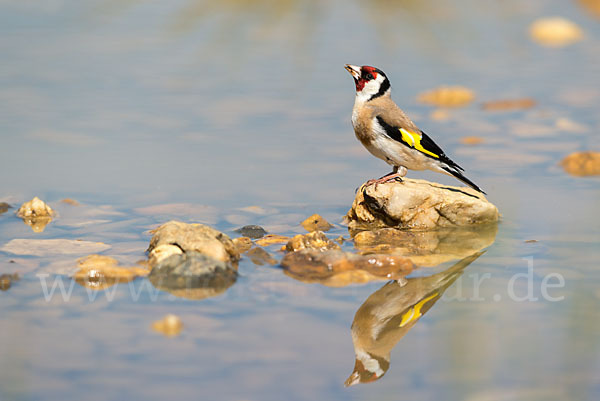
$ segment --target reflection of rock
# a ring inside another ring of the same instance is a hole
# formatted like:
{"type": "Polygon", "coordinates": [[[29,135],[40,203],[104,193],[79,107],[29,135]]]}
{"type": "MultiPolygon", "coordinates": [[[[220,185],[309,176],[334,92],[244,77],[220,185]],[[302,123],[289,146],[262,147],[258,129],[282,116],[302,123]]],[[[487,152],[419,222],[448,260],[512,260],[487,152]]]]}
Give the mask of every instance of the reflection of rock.
{"type": "Polygon", "coordinates": [[[297,280],[310,283],[318,283],[329,286],[338,287],[356,283],[363,283],[375,280],[392,280],[400,279],[412,271],[413,265],[409,259],[395,255],[370,255],[366,256],[343,252],[339,250],[320,251],[313,249],[306,249],[295,252],[288,253],[281,262],[286,274],[297,280]]]}
{"type": "Polygon", "coordinates": [[[333,226],[326,220],[321,216],[317,214],[314,214],[303,221],[301,224],[305,230],[309,232],[318,231],[326,231],[330,230],[333,226]]]}
{"type": "Polygon", "coordinates": [[[267,264],[272,265],[276,265],[277,261],[266,251],[262,248],[258,247],[254,247],[246,253],[246,254],[255,265],[261,266],[267,264]]]}
{"type": "Polygon", "coordinates": [[[381,227],[392,227],[418,229],[429,229],[441,227],[453,227],[496,222],[499,217],[498,209],[481,194],[469,188],[461,187],[447,186],[423,180],[405,179],[400,183],[395,182],[377,185],[364,186],[358,191],[351,209],[346,216],[350,230],[371,229],[381,227]]]}
{"type": "Polygon", "coordinates": [[[79,284],[85,287],[96,290],[101,290],[109,287],[115,284],[124,283],[131,281],[137,277],[149,275],[148,269],[141,267],[126,267],[118,266],[117,260],[111,257],[100,255],[90,255],[78,261],[79,270],[73,275],[73,279],[79,284]]]}
{"type": "Polygon", "coordinates": [[[183,252],[194,251],[204,254],[224,262],[236,263],[239,259],[239,254],[235,245],[227,235],[203,224],[188,224],[177,221],[170,221],[153,230],[153,234],[148,250],[152,254],[153,249],[161,245],[173,245],[179,247],[183,252]]]}
{"type": "Polygon", "coordinates": [[[237,278],[237,270],[229,262],[225,262],[195,251],[191,251],[180,254],[174,254],[161,261],[152,268],[149,277],[150,282],[157,288],[169,292],[178,297],[193,299],[201,299],[218,295],[234,284],[237,278]]]}
{"type": "Polygon", "coordinates": [[[23,219],[23,220],[27,225],[31,226],[34,232],[43,232],[47,224],[51,222],[52,218],[55,214],[53,210],[45,203],[37,197],[35,197],[30,201],[24,203],[17,212],[17,216],[23,219]]]}
{"type": "Polygon", "coordinates": [[[352,325],[352,336],[356,357],[354,370],[345,383],[346,386],[378,380],[386,373],[390,365],[390,353],[396,344],[440,298],[449,286],[462,274],[464,269],[483,253],[476,253],[457,263],[446,271],[426,277],[411,278],[399,283],[395,281],[390,282],[374,293],[360,306],[355,315],[352,325]]]}
{"type": "Polygon", "coordinates": [[[0,289],[1,291],[5,291],[9,289],[11,287],[12,283],[13,282],[19,280],[19,276],[16,272],[12,274],[4,274],[0,275],[0,289]]]}
{"type": "Polygon", "coordinates": [[[363,231],[355,235],[354,240],[355,247],[363,254],[375,253],[396,254],[407,257],[415,264],[421,266],[436,266],[445,262],[463,258],[489,246],[494,242],[498,227],[496,223],[480,225],[466,227],[448,228],[429,231],[410,231],[391,228],[383,228],[372,231],[363,231]]]}
{"type": "Polygon", "coordinates": [[[192,299],[201,299],[218,295],[234,284],[237,278],[237,263],[239,259],[239,252],[233,241],[226,235],[210,227],[200,224],[190,224],[174,221],[170,221],[157,228],[150,242],[149,250],[149,259],[152,270],[149,276],[149,280],[156,288],[167,291],[176,296],[192,299]]]}
{"type": "Polygon", "coordinates": [[[590,152],[576,152],[567,156],[561,161],[561,165],[568,174],[581,177],[588,176],[600,175],[600,152],[590,152]]]}
{"type": "Polygon", "coordinates": [[[163,319],[153,322],[152,327],[153,330],[162,334],[168,337],[171,337],[179,335],[183,328],[183,324],[181,320],[178,316],[171,314],[167,314],[163,319]]]}
{"type": "Polygon", "coordinates": [[[285,248],[287,252],[293,252],[304,249],[313,249],[322,251],[334,249],[340,249],[340,246],[331,240],[321,231],[314,231],[307,234],[299,234],[293,237],[287,244],[285,248]]]}

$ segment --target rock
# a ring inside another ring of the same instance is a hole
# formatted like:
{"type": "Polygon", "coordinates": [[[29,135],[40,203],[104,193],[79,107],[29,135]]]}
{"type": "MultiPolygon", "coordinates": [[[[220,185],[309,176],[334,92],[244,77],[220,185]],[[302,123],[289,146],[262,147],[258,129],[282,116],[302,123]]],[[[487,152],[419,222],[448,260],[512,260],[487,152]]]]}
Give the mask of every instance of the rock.
{"type": "Polygon", "coordinates": [[[11,207],[8,203],[2,202],[0,202],[0,215],[6,212],[11,207]]]}
{"type": "Polygon", "coordinates": [[[539,44],[551,47],[561,47],[569,45],[583,39],[583,33],[580,27],[571,21],[561,17],[549,17],[547,18],[541,18],[533,22],[530,27],[530,35],[533,40],[539,44]]]}
{"type": "Polygon", "coordinates": [[[256,225],[247,225],[245,226],[235,230],[234,231],[244,236],[248,237],[252,239],[258,239],[263,237],[268,233],[265,229],[260,226],[256,225]]]}
{"type": "Polygon", "coordinates": [[[389,183],[365,187],[364,184],[358,191],[351,209],[346,216],[350,232],[385,227],[391,227],[411,229],[431,229],[443,227],[451,227],[498,222],[499,214],[497,208],[481,194],[469,188],[461,187],[447,186],[423,180],[405,179],[400,183],[389,183]]]}
{"type": "Polygon", "coordinates": [[[78,263],[79,270],[73,275],[73,279],[79,284],[85,287],[96,290],[101,290],[116,284],[129,282],[138,277],[148,276],[149,272],[148,268],[138,267],[126,267],[118,266],[117,260],[111,257],[100,255],[90,255],[79,260],[78,263]]]}
{"type": "Polygon", "coordinates": [[[152,268],[148,279],[156,288],[167,291],[176,296],[192,299],[201,299],[212,296],[218,295],[234,284],[237,278],[237,263],[240,257],[237,247],[228,236],[210,227],[200,224],[188,224],[176,221],[170,221],[153,230],[154,234],[150,242],[149,251],[149,262],[152,268]]]}
{"type": "Polygon", "coordinates": [[[464,258],[490,246],[494,243],[498,227],[496,223],[452,228],[444,228],[428,231],[401,230],[394,228],[382,228],[371,231],[360,232],[354,236],[354,244],[361,254],[389,254],[400,255],[410,259],[416,265],[426,267],[432,267],[448,261],[464,258]]]}
{"type": "Polygon", "coordinates": [[[228,262],[217,259],[211,256],[194,251],[189,251],[181,254],[174,254],[154,265],[149,275],[149,280],[156,288],[169,292],[175,296],[190,299],[201,299],[218,295],[222,293],[235,283],[237,276],[237,267],[228,262]]]}
{"type": "Polygon", "coordinates": [[[13,282],[19,280],[19,275],[15,273],[13,274],[4,274],[0,275],[0,290],[2,291],[6,291],[11,287],[12,283],[13,282]]]}
{"type": "Polygon", "coordinates": [[[321,231],[314,231],[304,235],[300,234],[293,237],[286,245],[285,250],[288,252],[293,252],[304,249],[314,249],[320,251],[335,249],[340,249],[340,246],[331,240],[321,231]]]}
{"type": "Polygon", "coordinates": [[[235,245],[227,235],[203,224],[188,224],[177,221],[171,221],[164,224],[152,231],[153,235],[148,250],[149,252],[161,245],[174,245],[178,247],[185,253],[193,251],[206,255],[223,262],[236,264],[239,259],[239,254],[235,245]]]}
{"type": "Polygon", "coordinates": [[[47,204],[37,197],[35,197],[30,201],[24,203],[17,212],[17,216],[23,219],[24,223],[32,227],[32,230],[39,233],[44,231],[46,225],[52,221],[52,217],[56,214],[54,212],[47,204]]]}
{"type": "Polygon", "coordinates": [[[163,319],[156,321],[152,323],[152,329],[157,332],[163,334],[168,337],[171,337],[179,335],[183,328],[183,324],[181,320],[178,316],[171,314],[167,314],[163,319]]]}
{"type": "Polygon", "coordinates": [[[535,100],[531,98],[521,98],[517,99],[509,99],[492,101],[484,102],[482,105],[482,109],[486,111],[506,111],[521,110],[528,109],[533,107],[537,104],[535,100]]]}
{"type": "Polygon", "coordinates": [[[417,98],[418,102],[441,107],[460,107],[465,106],[472,102],[475,97],[475,95],[473,91],[465,87],[459,86],[442,86],[438,88],[419,94],[417,98]]]}
{"type": "Polygon", "coordinates": [[[480,144],[484,142],[484,139],[480,137],[476,136],[466,136],[460,138],[460,143],[466,145],[476,145],[480,144]]]}
{"type": "Polygon", "coordinates": [[[600,175],[600,152],[593,152],[590,151],[586,152],[575,152],[565,157],[560,163],[564,170],[570,175],[582,177],[600,175]]]}
{"type": "Polygon", "coordinates": [[[262,246],[268,246],[274,244],[283,244],[287,243],[290,239],[290,237],[279,235],[273,235],[269,234],[262,238],[255,241],[256,244],[262,246]]]}
{"type": "Polygon", "coordinates": [[[111,248],[110,245],[100,242],[94,242],[77,240],[59,239],[13,239],[2,247],[0,251],[6,252],[19,255],[44,256],[57,255],[66,255],[96,253],[104,251],[111,248]]]}
{"type": "Polygon", "coordinates": [[[266,264],[275,265],[278,263],[268,252],[263,249],[259,247],[255,247],[248,251],[246,255],[248,256],[255,265],[261,266],[266,264]]]}
{"type": "Polygon", "coordinates": [[[62,199],[61,202],[70,205],[74,206],[78,206],[81,204],[78,201],[70,198],[64,198],[66,199],[62,199]]]}
{"type": "Polygon", "coordinates": [[[321,251],[314,249],[304,249],[296,252],[288,253],[280,262],[286,274],[299,281],[311,283],[319,283],[327,286],[338,287],[352,284],[369,282],[375,280],[397,280],[410,273],[414,266],[409,259],[395,255],[361,255],[335,250],[321,251]]]}
{"type": "Polygon", "coordinates": [[[317,214],[314,214],[302,222],[301,224],[305,230],[309,232],[318,231],[326,231],[330,230],[333,226],[326,220],[321,216],[317,214]]]}
{"type": "Polygon", "coordinates": [[[240,254],[244,253],[251,249],[253,245],[252,240],[248,237],[238,237],[240,238],[235,238],[232,240],[240,254]]]}

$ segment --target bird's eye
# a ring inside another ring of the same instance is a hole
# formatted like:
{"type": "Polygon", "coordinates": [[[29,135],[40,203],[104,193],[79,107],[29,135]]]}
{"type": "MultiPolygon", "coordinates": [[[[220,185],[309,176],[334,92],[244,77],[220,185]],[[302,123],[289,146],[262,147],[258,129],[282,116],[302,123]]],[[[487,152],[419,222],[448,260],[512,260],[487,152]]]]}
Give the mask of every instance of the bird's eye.
{"type": "Polygon", "coordinates": [[[370,73],[366,75],[366,79],[368,80],[372,80],[373,79],[373,75],[370,73]]]}

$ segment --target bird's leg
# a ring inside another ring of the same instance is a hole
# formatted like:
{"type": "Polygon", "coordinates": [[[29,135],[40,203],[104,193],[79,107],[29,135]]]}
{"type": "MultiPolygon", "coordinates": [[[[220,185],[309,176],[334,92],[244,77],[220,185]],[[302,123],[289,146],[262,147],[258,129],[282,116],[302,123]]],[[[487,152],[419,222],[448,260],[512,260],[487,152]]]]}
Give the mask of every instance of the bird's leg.
{"type": "Polygon", "coordinates": [[[392,172],[387,174],[383,176],[378,179],[374,179],[368,180],[365,184],[365,186],[369,186],[374,184],[376,190],[378,184],[382,184],[394,181],[402,182],[402,178],[406,175],[407,171],[406,167],[402,166],[394,166],[392,172]]]}

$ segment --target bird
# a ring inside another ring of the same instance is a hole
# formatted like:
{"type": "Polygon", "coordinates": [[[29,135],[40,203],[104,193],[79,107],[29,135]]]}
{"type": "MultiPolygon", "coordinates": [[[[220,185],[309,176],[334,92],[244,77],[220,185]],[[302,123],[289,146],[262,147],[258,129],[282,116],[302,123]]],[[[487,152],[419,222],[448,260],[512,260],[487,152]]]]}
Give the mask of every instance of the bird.
{"type": "Polygon", "coordinates": [[[365,186],[375,185],[396,181],[402,181],[408,170],[430,170],[452,176],[461,181],[480,193],[485,194],[476,184],[463,175],[464,169],[448,157],[441,148],[404,113],[391,98],[391,85],[389,79],[383,71],[375,67],[369,66],[359,66],[346,64],[345,69],[351,74],[355,81],[356,93],[355,101],[352,113],[352,124],[357,138],[370,153],[386,162],[393,167],[393,171],[377,179],[373,179],[366,182],[365,186]]]}
{"type": "Polygon", "coordinates": [[[477,252],[459,261],[445,271],[426,277],[417,277],[400,280],[393,280],[387,283],[381,288],[369,296],[356,312],[351,328],[351,332],[355,355],[355,363],[353,371],[344,383],[346,387],[361,383],[373,382],[383,377],[390,367],[391,359],[391,352],[399,341],[403,338],[443,295],[446,290],[460,277],[468,266],[481,256],[485,252],[477,252]]]}

